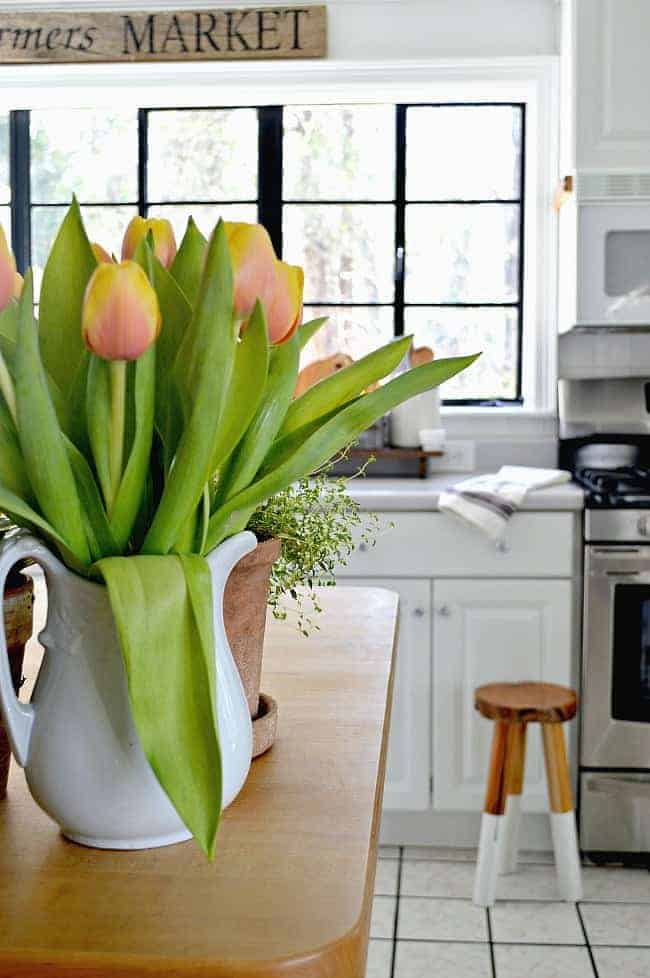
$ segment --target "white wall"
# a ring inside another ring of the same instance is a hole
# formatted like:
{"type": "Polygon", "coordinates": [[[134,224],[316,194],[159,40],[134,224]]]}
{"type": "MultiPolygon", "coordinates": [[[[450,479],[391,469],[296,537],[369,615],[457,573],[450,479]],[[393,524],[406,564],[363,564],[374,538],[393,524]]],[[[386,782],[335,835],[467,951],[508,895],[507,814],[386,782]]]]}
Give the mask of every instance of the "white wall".
{"type": "MultiPolygon", "coordinates": [[[[371,0],[331,0],[328,4],[329,40],[329,58],[351,61],[537,55],[557,54],[559,50],[557,25],[559,6],[558,0],[371,0]]],[[[3,0],[2,9],[114,9],[189,9],[248,6],[252,0],[152,0],[81,0],[75,3],[68,0],[3,0]]],[[[300,0],[286,0],[288,5],[297,4],[300,0]]]]}
{"type": "Polygon", "coordinates": [[[351,60],[360,59],[478,57],[553,54],[559,51],[556,24],[558,7],[555,0],[376,0],[366,3],[355,0],[335,0],[328,5],[330,37],[330,57],[351,60]]]}

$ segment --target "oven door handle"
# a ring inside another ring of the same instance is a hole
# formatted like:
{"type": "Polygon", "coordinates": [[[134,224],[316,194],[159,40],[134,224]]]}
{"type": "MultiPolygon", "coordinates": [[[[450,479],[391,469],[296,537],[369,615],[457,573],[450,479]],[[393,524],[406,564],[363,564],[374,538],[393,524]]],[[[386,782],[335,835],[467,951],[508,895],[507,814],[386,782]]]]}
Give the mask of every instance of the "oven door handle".
{"type": "Polygon", "coordinates": [[[640,781],[633,778],[599,776],[587,778],[587,790],[596,793],[621,796],[631,799],[641,799],[650,800],[650,779],[646,781],[640,781]]]}

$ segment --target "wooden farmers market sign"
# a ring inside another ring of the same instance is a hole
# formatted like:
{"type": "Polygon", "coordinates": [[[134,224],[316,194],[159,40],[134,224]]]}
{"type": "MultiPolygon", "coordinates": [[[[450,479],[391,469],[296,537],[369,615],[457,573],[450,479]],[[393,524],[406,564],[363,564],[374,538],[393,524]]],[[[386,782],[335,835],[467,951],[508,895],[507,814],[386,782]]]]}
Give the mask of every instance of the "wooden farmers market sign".
{"type": "Polygon", "coordinates": [[[217,8],[192,11],[125,12],[41,11],[17,12],[0,10],[0,64],[21,63],[182,61],[321,57],[326,54],[326,7],[306,5],[302,7],[217,8]]]}

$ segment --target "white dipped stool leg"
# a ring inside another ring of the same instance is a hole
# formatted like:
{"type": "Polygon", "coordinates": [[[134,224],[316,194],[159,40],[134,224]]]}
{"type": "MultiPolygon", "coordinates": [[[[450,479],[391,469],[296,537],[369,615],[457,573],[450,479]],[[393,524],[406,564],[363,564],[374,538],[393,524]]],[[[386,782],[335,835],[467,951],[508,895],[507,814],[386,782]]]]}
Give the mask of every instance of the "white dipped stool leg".
{"type": "Polygon", "coordinates": [[[563,900],[570,902],[576,902],[582,899],[581,866],[577,838],[575,815],[573,809],[563,812],[550,812],[551,827],[558,884],[563,900]]]}
{"type": "Polygon", "coordinates": [[[499,873],[504,874],[516,873],[518,860],[518,844],[521,821],[526,742],[526,724],[515,722],[510,724],[506,768],[506,787],[507,795],[505,813],[500,833],[499,848],[499,873]]]}
{"type": "Polygon", "coordinates": [[[555,857],[556,871],[562,899],[569,902],[574,902],[582,898],[581,869],[571,785],[563,730],[561,723],[544,723],[542,729],[549,798],[551,810],[551,826],[555,857]]]}
{"type": "Polygon", "coordinates": [[[503,815],[495,815],[484,811],[482,818],[473,896],[473,902],[478,905],[484,907],[492,906],[495,901],[499,859],[499,834],[500,826],[504,819],[503,815]]]}
{"type": "Polygon", "coordinates": [[[503,721],[495,721],[484,808],[482,818],[473,899],[475,904],[486,907],[494,905],[500,858],[499,853],[500,835],[505,807],[506,793],[506,764],[508,744],[508,724],[503,721]]]}

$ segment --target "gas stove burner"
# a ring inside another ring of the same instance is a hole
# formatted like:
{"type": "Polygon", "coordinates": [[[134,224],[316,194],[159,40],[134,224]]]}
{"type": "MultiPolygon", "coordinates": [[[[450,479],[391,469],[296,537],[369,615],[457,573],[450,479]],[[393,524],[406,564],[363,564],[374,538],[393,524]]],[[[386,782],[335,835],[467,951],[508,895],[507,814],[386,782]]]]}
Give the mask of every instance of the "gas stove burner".
{"type": "Polygon", "coordinates": [[[589,468],[579,469],[576,473],[576,479],[588,492],[588,504],[592,506],[650,508],[650,470],[642,467],[622,467],[620,468],[589,468]]]}

